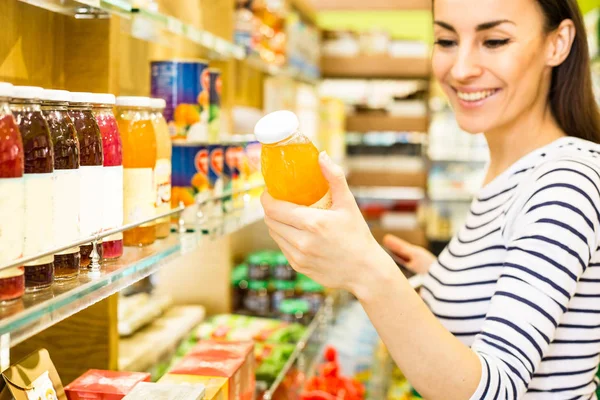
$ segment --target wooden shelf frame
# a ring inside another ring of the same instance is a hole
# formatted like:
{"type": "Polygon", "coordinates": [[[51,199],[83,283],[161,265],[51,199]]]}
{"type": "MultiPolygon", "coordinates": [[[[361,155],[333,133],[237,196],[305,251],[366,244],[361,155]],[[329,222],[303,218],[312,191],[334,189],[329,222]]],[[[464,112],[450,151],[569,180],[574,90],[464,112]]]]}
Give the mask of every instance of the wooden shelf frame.
{"type": "Polygon", "coordinates": [[[356,132],[365,133],[375,131],[419,132],[424,133],[428,132],[429,122],[427,116],[417,117],[392,116],[385,114],[359,114],[349,115],[346,120],[346,130],[350,132],[356,132]]]}
{"type": "Polygon", "coordinates": [[[347,78],[362,78],[371,79],[375,78],[388,79],[429,79],[431,74],[430,58],[404,57],[392,57],[388,55],[360,55],[355,57],[336,57],[326,56],[321,59],[321,73],[324,77],[347,78]]]}

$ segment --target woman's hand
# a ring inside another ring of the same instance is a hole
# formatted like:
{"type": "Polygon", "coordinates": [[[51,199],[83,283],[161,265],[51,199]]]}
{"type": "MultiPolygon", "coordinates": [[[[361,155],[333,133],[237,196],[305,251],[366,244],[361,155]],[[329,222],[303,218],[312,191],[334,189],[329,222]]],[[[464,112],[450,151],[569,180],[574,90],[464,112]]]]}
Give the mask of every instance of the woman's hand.
{"type": "Polygon", "coordinates": [[[426,249],[420,246],[414,245],[393,235],[385,235],[383,242],[384,246],[390,250],[404,261],[404,266],[413,272],[419,274],[427,273],[432,264],[436,261],[436,257],[426,249]]]}
{"type": "Polygon", "coordinates": [[[294,269],[331,288],[341,288],[356,294],[361,284],[372,281],[390,268],[397,269],[391,259],[373,237],[349,189],[342,169],[331,161],[325,152],[319,155],[319,160],[323,174],[329,183],[332,200],[332,207],[326,210],[311,208],[277,200],[265,192],[261,199],[265,212],[265,221],[272,237],[277,243],[294,269]]]}

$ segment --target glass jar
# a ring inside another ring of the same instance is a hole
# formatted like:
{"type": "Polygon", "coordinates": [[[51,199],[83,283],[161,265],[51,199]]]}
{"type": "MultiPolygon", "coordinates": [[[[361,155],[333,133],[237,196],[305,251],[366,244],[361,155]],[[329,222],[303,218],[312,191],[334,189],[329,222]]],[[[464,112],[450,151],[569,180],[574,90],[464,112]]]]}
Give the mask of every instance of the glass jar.
{"type": "Polygon", "coordinates": [[[274,291],[272,294],[272,310],[277,313],[283,300],[294,298],[295,294],[295,282],[291,281],[283,280],[275,280],[274,283],[274,291]]]}
{"type": "MultiPolygon", "coordinates": [[[[13,93],[13,86],[8,83],[0,82],[0,265],[13,261],[21,257],[23,253],[25,212],[24,155],[22,139],[16,122],[9,108],[9,100],[13,93]]],[[[23,295],[25,287],[24,272],[23,266],[0,270],[0,305],[16,301],[23,295]]]]}
{"type": "MultiPolygon", "coordinates": [[[[157,159],[155,169],[155,182],[157,186],[157,193],[156,204],[157,214],[161,214],[168,213],[171,208],[171,165],[172,151],[171,140],[168,126],[163,114],[166,104],[165,100],[161,99],[151,99],[151,118],[156,135],[157,149],[157,159]]],[[[170,217],[164,217],[156,221],[156,234],[157,238],[166,238],[170,233],[170,217]]]]}
{"type": "Polygon", "coordinates": [[[273,267],[273,275],[274,279],[278,280],[282,280],[295,281],[297,276],[296,272],[290,265],[286,257],[281,253],[279,253],[274,256],[273,267]]]}
{"type": "Polygon", "coordinates": [[[269,257],[264,254],[259,253],[255,253],[248,257],[248,276],[249,280],[261,281],[265,281],[269,279],[271,274],[271,270],[269,257]]]}
{"type": "Polygon", "coordinates": [[[282,301],[281,305],[279,309],[279,318],[286,322],[293,323],[297,323],[305,325],[309,324],[311,320],[309,313],[310,307],[307,301],[300,299],[287,299],[282,301]]]}
{"type": "MultiPolygon", "coordinates": [[[[71,96],[69,115],[73,121],[78,136],[80,147],[80,175],[81,179],[80,192],[80,232],[82,237],[89,237],[102,232],[103,214],[103,193],[102,189],[103,179],[103,158],[102,137],[97,123],[92,111],[93,94],[74,91],[71,96]]],[[[91,242],[81,247],[81,259],[80,266],[84,268],[89,267],[93,246],[91,242]]],[[[103,256],[101,240],[96,248],[101,259],[103,256]]]]}
{"type": "MultiPolygon", "coordinates": [[[[25,222],[24,256],[31,256],[51,250],[54,244],[52,238],[54,233],[53,218],[53,211],[48,207],[54,203],[54,184],[53,173],[54,169],[53,148],[48,125],[41,110],[40,98],[44,89],[37,87],[14,86],[11,110],[19,127],[23,143],[24,152],[25,222]]],[[[54,255],[49,255],[24,264],[25,283],[27,292],[35,292],[50,287],[54,280],[54,255]]]]}
{"type": "Polygon", "coordinates": [[[242,309],[244,305],[244,300],[247,294],[248,290],[248,266],[245,264],[241,264],[234,268],[231,275],[232,295],[232,309],[234,312],[242,309]]]}
{"type": "MultiPolygon", "coordinates": [[[[68,114],[68,103],[70,99],[70,92],[62,90],[45,90],[42,94],[42,111],[47,121],[54,150],[54,203],[53,207],[54,217],[54,243],[56,247],[78,241],[80,237],[79,221],[80,217],[80,197],[79,144],[77,134],[73,122],[68,114]]],[[[63,281],[76,278],[79,274],[80,262],[80,248],[77,246],[54,255],[54,273],[56,281],[63,281]]]]}
{"type": "MultiPolygon", "coordinates": [[[[157,158],[157,145],[156,136],[150,116],[149,110],[151,102],[149,98],[129,96],[116,98],[117,110],[117,120],[122,141],[123,161],[124,201],[123,205],[124,215],[124,225],[155,217],[156,213],[156,206],[157,190],[154,184],[154,170],[157,158]]],[[[124,232],[124,246],[142,246],[152,244],[156,239],[156,222],[152,221],[124,232]]]]}
{"type": "MultiPolygon", "coordinates": [[[[102,182],[103,202],[103,222],[102,227],[103,231],[114,229],[123,226],[123,169],[122,142],[117,123],[113,110],[116,100],[113,94],[92,94],[92,110],[102,136],[103,158],[103,178],[102,182]]],[[[123,232],[104,238],[102,246],[103,250],[103,256],[105,260],[115,260],[123,255],[123,232]]]]}
{"type": "Polygon", "coordinates": [[[270,315],[270,297],[268,291],[268,281],[250,281],[248,287],[248,291],[244,301],[245,309],[249,311],[255,316],[266,317],[270,315]]]}
{"type": "Polygon", "coordinates": [[[303,279],[305,280],[300,281],[298,285],[301,293],[301,298],[305,300],[309,303],[310,307],[310,315],[315,316],[322,306],[325,298],[325,290],[323,286],[312,280],[308,279],[303,279]]]}
{"type": "Polygon", "coordinates": [[[329,208],[331,201],[329,193],[329,186],[323,175],[318,161],[319,152],[312,142],[298,130],[299,126],[299,121],[296,115],[289,111],[283,110],[271,113],[261,118],[255,127],[256,138],[262,143],[261,160],[261,169],[268,191],[274,198],[305,206],[311,206],[321,208],[329,208]]]}

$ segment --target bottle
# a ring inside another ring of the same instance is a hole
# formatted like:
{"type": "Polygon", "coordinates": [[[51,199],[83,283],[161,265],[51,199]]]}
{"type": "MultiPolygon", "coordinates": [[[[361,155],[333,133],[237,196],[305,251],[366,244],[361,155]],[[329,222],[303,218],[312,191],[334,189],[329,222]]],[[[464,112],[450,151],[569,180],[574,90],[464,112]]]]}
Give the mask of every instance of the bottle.
{"type": "MultiPolygon", "coordinates": [[[[41,87],[16,86],[14,89],[11,110],[15,118],[22,136],[24,152],[25,224],[24,257],[31,256],[49,251],[53,248],[54,221],[52,209],[54,194],[54,181],[53,177],[54,165],[53,148],[48,125],[42,113],[40,101],[43,91],[41,87]]],[[[49,255],[24,264],[26,292],[36,292],[51,286],[54,280],[54,255],[49,255]]]]}
{"type": "MultiPolygon", "coordinates": [[[[150,116],[149,110],[151,102],[147,97],[124,96],[116,98],[117,110],[117,120],[123,146],[124,189],[124,225],[152,218],[156,215],[156,202],[157,194],[154,182],[154,170],[157,158],[157,145],[156,136],[150,116]]],[[[153,221],[124,232],[124,246],[142,246],[152,244],[156,239],[156,223],[153,221]]]]}
{"type": "MultiPolygon", "coordinates": [[[[82,237],[89,237],[101,232],[103,220],[103,193],[102,189],[103,181],[103,158],[102,137],[91,107],[93,97],[92,93],[78,92],[72,92],[68,115],[72,118],[78,136],[80,147],[80,174],[81,178],[80,193],[80,233],[82,237]]],[[[81,247],[81,260],[80,265],[83,269],[90,265],[93,246],[91,242],[81,247]]],[[[98,256],[103,257],[101,240],[97,247],[98,256]]]]}
{"type": "MultiPolygon", "coordinates": [[[[68,114],[68,106],[70,99],[70,92],[62,90],[44,90],[42,94],[42,111],[47,121],[54,150],[54,203],[53,207],[54,217],[54,243],[56,247],[78,241],[80,237],[80,166],[79,143],[76,130],[72,120],[68,114]]],[[[54,255],[54,273],[56,281],[64,281],[76,278],[79,274],[80,262],[80,250],[79,245],[54,255]]]]}
{"type": "Polygon", "coordinates": [[[284,110],[271,113],[260,119],[255,127],[255,135],[262,144],[261,163],[261,169],[269,194],[277,199],[305,206],[311,206],[319,208],[329,208],[331,203],[328,183],[322,174],[318,160],[319,152],[313,144],[306,136],[299,132],[299,121],[295,114],[289,111],[284,110]]]}
{"type": "MultiPolygon", "coordinates": [[[[114,229],[123,226],[123,168],[122,143],[116,119],[113,112],[116,101],[115,96],[111,94],[92,94],[92,110],[102,136],[103,158],[103,179],[102,190],[104,194],[103,199],[103,222],[102,227],[103,231],[114,229]]],[[[108,260],[115,260],[123,255],[123,232],[103,238],[103,259],[108,260]]]]}
{"type": "MultiPolygon", "coordinates": [[[[21,257],[23,253],[25,212],[24,159],[23,143],[17,124],[9,108],[9,101],[13,93],[13,86],[8,83],[0,82],[0,265],[13,261],[21,257]]],[[[23,295],[25,288],[24,270],[22,266],[18,266],[0,271],[0,305],[15,301],[23,295]]]]}
{"type": "MultiPolygon", "coordinates": [[[[166,106],[166,101],[162,99],[151,99],[151,117],[153,126],[156,134],[157,154],[157,158],[154,175],[157,188],[156,206],[157,214],[161,214],[168,213],[171,208],[171,170],[172,148],[169,130],[167,123],[163,115],[163,111],[166,106]]],[[[170,233],[170,217],[164,217],[156,221],[156,238],[166,238],[170,233]]]]}

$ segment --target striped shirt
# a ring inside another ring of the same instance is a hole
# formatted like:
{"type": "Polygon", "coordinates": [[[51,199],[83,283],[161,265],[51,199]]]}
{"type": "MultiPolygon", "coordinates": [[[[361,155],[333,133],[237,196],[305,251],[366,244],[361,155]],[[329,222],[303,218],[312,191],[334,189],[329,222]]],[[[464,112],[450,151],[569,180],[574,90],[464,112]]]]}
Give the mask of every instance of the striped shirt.
{"type": "Polygon", "coordinates": [[[600,360],[600,184],[600,145],[566,136],[525,156],[482,189],[472,203],[465,223],[429,271],[422,289],[422,298],[447,329],[477,353],[482,365],[481,381],[471,400],[512,399],[595,399],[595,392],[598,383],[595,376],[600,360]]]}

